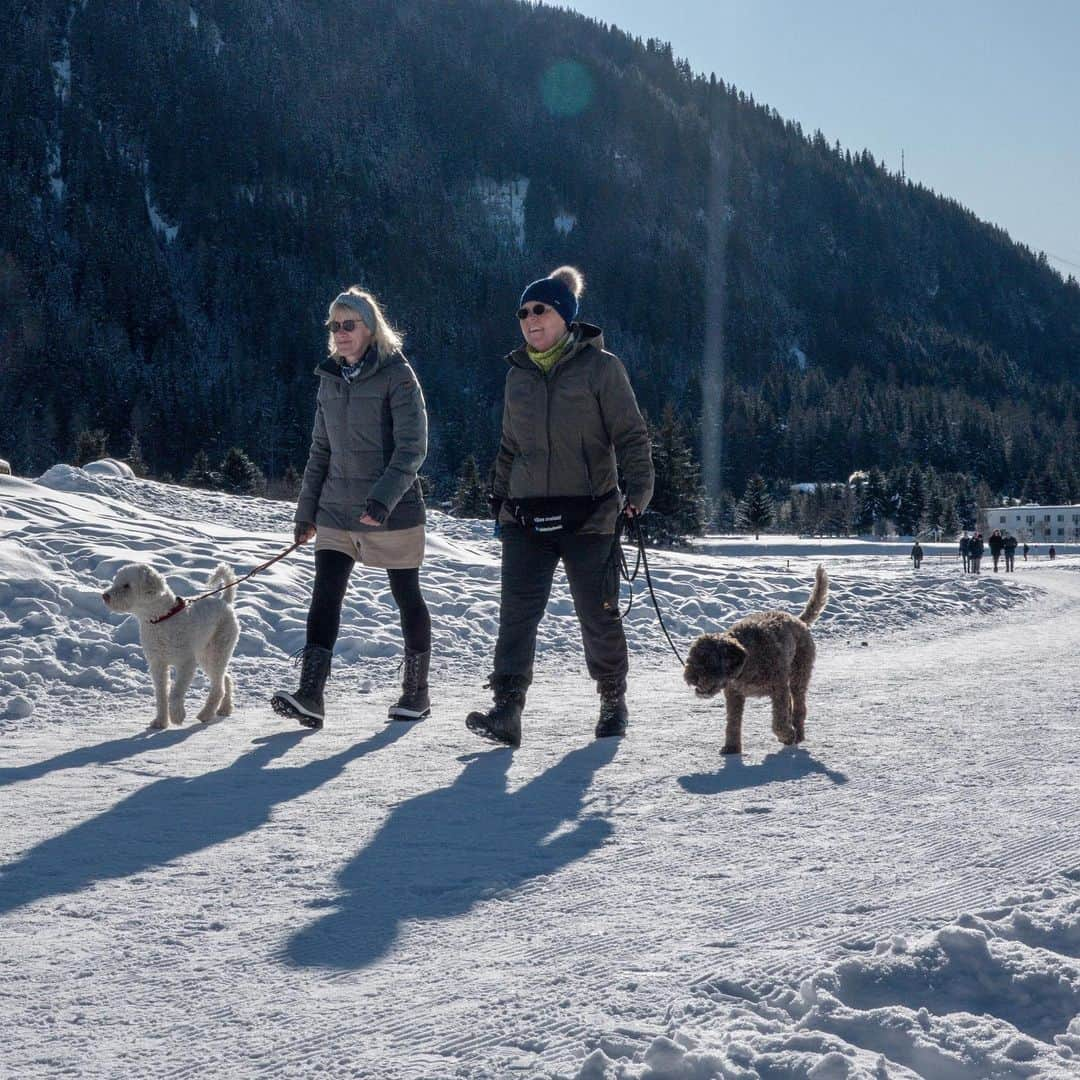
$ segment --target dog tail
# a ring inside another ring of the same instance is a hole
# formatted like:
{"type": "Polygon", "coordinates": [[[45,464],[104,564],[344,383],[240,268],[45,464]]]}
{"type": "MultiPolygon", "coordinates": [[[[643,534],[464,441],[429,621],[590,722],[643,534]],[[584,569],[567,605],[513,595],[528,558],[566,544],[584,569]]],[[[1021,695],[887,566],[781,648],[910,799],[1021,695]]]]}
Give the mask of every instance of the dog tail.
{"type": "Polygon", "coordinates": [[[828,595],[828,578],[824,566],[819,564],[816,573],[814,589],[799,619],[808,626],[813,624],[826,606],[828,595]]]}
{"type": "Polygon", "coordinates": [[[231,586],[218,594],[228,605],[233,606],[236,590],[236,581],[232,569],[226,564],[222,563],[217,566],[210,577],[208,584],[210,590],[226,585],[231,586]]]}

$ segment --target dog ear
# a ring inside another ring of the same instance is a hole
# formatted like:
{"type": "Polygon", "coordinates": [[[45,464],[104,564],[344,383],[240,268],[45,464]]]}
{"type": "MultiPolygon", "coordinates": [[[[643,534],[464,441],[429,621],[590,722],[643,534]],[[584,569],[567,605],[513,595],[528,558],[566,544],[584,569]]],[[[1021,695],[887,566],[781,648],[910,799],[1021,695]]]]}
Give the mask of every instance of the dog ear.
{"type": "Polygon", "coordinates": [[[161,575],[151,567],[147,565],[140,565],[140,585],[147,595],[153,595],[164,591],[165,587],[165,582],[161,575]]]}
{"type": "Polygon", "coordinates": [[[747,658],[747,651],[733,638],[725,636],[719,639],[717,643],[719,651],[721,665],[725,678],[730,679],[737,678],[744,666],[747,658]]]}

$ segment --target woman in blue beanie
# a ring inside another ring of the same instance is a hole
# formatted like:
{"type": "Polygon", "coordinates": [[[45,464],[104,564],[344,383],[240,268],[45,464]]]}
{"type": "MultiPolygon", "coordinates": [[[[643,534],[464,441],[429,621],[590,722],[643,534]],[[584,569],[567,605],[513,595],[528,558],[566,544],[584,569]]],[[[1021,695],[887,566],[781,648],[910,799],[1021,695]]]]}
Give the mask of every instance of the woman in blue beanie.
{"type": "Polygon", "coordinates": [[[625,369],[617,357],[605,350],[601,329],[576,319],[585,281],[577,268],[563,267],[532,283],[521,294],[517,316],[524,344],[508,356],[501,438],[495,469],[493,501],[502,536],[501,589],[499,630],[490,682],[495,704],[488,711],[469,713],[466,726],[480,736],[514,747],[520,745],[522,711],[533,674],[536,634],[549,597],[556,566],[562,560],[580,623],[588,671],[596,681],[601,703],[596,737],[625,735],[628,716],[625,695],[628,664],[626,641],[618,612],[618,579],[607,573],[619,513],[640,514],[651,499],[654,477],[648,433],[625,369]],[[626,480],[625,504],[618,486],[617,468],[626,480]]]}

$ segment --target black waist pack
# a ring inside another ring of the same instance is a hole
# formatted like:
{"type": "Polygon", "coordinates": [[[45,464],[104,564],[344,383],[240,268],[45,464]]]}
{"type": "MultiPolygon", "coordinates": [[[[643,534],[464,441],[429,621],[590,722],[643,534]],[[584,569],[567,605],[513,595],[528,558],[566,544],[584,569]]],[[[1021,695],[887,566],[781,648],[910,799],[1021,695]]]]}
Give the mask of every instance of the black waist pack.
{"type": "Polygon", "coordinates": [[[584,496],[536,497],[506,500],[506,504],[516,521],[521,527],[540,533],[552,533],[561,531],[570,534],[581,528],[599,506],[616,496],[617,488],[599,497],[584,496]]]}

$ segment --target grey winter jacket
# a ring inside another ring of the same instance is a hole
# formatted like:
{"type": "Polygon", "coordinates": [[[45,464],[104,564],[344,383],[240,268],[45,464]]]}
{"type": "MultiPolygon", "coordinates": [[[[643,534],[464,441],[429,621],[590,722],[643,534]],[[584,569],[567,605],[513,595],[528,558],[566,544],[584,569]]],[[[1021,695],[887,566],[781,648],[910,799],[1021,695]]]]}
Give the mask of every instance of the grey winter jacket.
{"type": "Polygon", "coordinates": [[[371,346],[361,362],[361,370],[351,382],[343,379],[337,359],[327,359],[314,370],[319,377],[316,414],[308,458],[294,520],[358,532],[375,527],[359,524],[369,500],[382,504],[390,512],[382,529],[405,529],[425,522],[425,510],[417,475],[427,453],[427,418],[424,398],[414,371],[400,351],[384,358],[371,346]]]}
{"type": "MultiPolygon", "coordinates": [[[[501,441],[495,467],[494,494],[498,499],[519,499],[532,497],[601,496],[618,489],[616,463],[622,471],[629,501],[643,511],[652,497],[654,476],[648,432],[624,366],[618,358],[605,350],[601,330],[586,323],[573,323],[576,341],[546,377],[521,346],[506,358],[511,367],[506,377],[501,441]]],[[[620,506],[618,494],[601,504],[579,531],[591,533],[613,533],[620,506]]],[[[513,522],[513,516],[504,505],[499,518],[504,523],[513,522]]]]}

